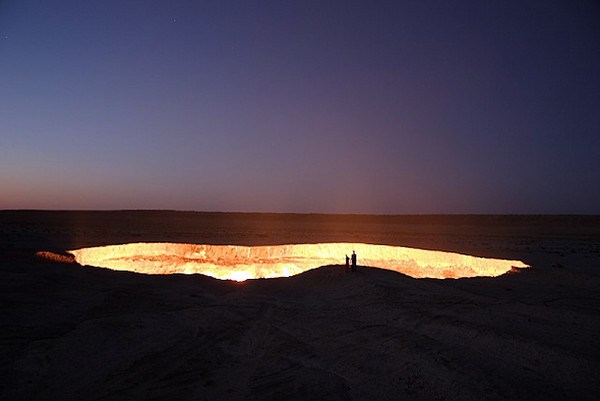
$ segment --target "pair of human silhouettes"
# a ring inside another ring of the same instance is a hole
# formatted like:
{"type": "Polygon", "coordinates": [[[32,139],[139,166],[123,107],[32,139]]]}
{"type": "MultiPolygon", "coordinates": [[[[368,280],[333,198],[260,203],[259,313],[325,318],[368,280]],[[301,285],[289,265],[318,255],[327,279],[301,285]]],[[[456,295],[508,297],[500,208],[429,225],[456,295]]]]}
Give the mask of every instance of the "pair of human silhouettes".
{"type": "Polygon", "coordinates": [[[357,257],[355,251],[353,250],[351,257],[350,259],[347,254],[346,257],[346,268],[348,271],[350,262],[351,260],[351,271],[356,271],[357,261],[357,257]]]}

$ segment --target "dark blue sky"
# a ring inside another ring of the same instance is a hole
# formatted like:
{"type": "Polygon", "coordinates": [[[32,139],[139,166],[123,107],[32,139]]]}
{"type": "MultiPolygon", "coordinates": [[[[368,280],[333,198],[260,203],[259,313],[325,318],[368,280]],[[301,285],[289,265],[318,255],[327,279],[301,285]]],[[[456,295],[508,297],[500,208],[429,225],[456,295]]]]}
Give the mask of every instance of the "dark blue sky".
{"type": "Polygon", "coordinates": [[[0,208],[93,209],[161,208],[193,210],[375,213],[600,213],[600,6],[594,1],[227,1],[41,1],[0,1],[0,208]]]}

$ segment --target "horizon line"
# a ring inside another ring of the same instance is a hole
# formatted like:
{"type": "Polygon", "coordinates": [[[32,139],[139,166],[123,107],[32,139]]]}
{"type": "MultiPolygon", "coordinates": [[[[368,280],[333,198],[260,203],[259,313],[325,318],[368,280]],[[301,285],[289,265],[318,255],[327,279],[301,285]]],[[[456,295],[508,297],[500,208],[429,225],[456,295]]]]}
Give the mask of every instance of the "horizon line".
{"type": "Polygon", "coordinates": [[[23,208],[25,209],[0,209],[0,212],[70,212],[93,213],[105,213],[116,212],[120,213],[127,212],[160,212],[183,213],[218,214],[277,215],[303,215],[352,216],[362,216],[389,217],[394,216],[417,217],[454,216],[553,216],[557,217],[562,216],[600,216],[598,213],[360,213],[316,212],[289,212],[275,211],[271,212],[267,211],[230,211],[208,210],[170,209],[36,209],[23,208]]]}

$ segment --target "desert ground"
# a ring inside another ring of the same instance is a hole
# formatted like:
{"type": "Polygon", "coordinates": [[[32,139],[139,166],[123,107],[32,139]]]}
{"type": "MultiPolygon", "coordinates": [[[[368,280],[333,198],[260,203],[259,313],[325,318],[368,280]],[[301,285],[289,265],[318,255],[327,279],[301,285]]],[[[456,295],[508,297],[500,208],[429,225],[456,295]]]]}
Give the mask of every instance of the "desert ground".
{"type": "Polygon", "coordinates": [[[363,216],[209,213],[154,211],[82,212],[0,211],[0,352],[0,399],[7,400],[407,400],[600,400],[600,216],[363,216]],[[198,244],[268,245],[331,242],[348,242],[402,246],[524,261],[532,267],[496,277],[460,279],[416,279],[393,271],[362,267],[352,274],[339,265],[324,266],[293,277],[230,282],[199,275],[149,275],[104,269],[36,257],[40,250],[64,255],[66,250],[133,242],[172,242],[198,244]]]}

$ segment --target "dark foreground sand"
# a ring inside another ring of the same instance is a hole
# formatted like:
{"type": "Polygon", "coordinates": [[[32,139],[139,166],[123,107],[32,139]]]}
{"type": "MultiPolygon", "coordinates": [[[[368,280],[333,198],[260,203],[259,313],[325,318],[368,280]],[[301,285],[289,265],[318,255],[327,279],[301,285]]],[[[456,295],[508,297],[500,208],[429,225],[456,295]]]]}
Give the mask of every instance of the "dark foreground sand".
{"type": "Polygon", "coordinates": [[[396,400],[407,399],[492,400],[600,399],[600,217],[507,217],[497,216],[379,217],[201,214],[162,212],[63,213],[59,212],[0,212],[0,398],[8,400],[105,400],[109,399],[262,400],[396,400]],[[534,267],[529,270],[500,277],[451,280],[418,280],[389,271],[365,268],[351,275],[338,266],[327,266],[290,278],[231,283],[199,276],[147,276],[36,259],[34,253],[41,250],[58,252],[79,247],[142,241],[259,245],[304,242],[366,242],[462,252],[480,256],[520,259],[534,267]]]}

